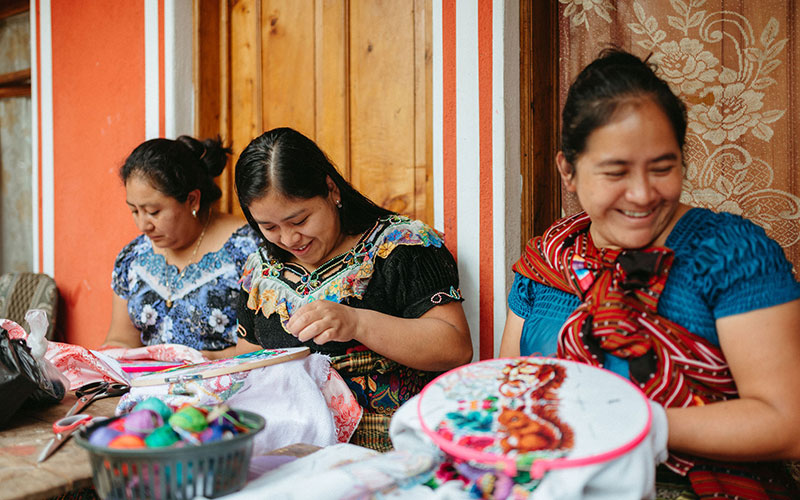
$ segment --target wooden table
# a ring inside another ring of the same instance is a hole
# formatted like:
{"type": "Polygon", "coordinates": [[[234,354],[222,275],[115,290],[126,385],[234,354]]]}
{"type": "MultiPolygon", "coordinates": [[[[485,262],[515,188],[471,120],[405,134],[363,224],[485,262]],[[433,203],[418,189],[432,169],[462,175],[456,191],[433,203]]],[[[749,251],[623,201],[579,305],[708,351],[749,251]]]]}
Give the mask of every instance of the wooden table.
{"type": "MultiPolygon", "coordinates": [[[[63,494],[73,490],[92,486],[92,475],[88,452],[76,444],[74,439],[70,439],[58,450],[42,463],[36,463],[41,449],[53,435],[52,423],[65,415],[77,399],[73,392],[69,392],[60,404],[36,409],[20,409],[0,432],[0,499],[41,499],[63,494]]],[[[113,416],[119,397],[96,400],[82,412],[98,416],[113,416]]]]}

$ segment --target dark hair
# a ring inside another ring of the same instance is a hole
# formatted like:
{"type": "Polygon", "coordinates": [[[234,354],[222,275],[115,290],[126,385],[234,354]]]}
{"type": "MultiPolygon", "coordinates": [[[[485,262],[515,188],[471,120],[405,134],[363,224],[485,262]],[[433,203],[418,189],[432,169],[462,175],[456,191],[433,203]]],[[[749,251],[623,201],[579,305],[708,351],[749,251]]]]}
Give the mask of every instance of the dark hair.
{"type": "Polygon", "coordinates": [[[589,135],[598,128],[608,124],[614,117],[615,112],[620,106],[637,99],[649,98],[660,107],[670,122],[679,146],[683,150],[687,124],[685,105],[671,90],[666,82],[657,76],[651,66],[637,57],[620,49],[610,48],[602,51],[597,59],[584,68],[570,87],[562,113],[561,150],[569,163],[573,165],[580,154],[584,151],[589,135]]]}
{"type": "Polygon", "coordinates": [[[253,202],[264,197],[272,188],[285,197],[306,199],[329,196],[328,177],[339,188],[341,207],[338,211],[342,233],[350,235],[358,234],[367,230],[380,218],[394,213],[377,205],[355,189],[346,181],[316,143],[302,134],[290,128],[277,128],[264,133],[252,141],[241,154],[236,164],[235,175],[235,186],[241,208],[246,218],[255,231],[262,236],[269,254],[282,259],[289,259],[289,253],[266,240],[250,212],[249,207],[253,202]]]}
{"type": "Polygon", "coordinates": [[[136,147],[119,170],[119,174],[124,184],[133,176],[140,176],[148,180],[157,190],[181,202],[186,201],[189,193],[197,188],[201,191],[200,209],[203,213],[210,205],[221,197],[221,190],[212,180],[221,174],[227,163],[228,157],[231,153],[230,148],[224,147],[219,137],[202,141],[186,136],[181,136],[174,140],[160,138],[149,140],[136,147]]]}

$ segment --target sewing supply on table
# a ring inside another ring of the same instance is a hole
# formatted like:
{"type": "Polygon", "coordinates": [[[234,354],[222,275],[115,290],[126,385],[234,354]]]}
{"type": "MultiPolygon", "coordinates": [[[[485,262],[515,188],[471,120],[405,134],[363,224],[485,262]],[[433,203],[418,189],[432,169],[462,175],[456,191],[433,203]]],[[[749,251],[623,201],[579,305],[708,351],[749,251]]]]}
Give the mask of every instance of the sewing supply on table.
{"type": "Polygon", "coordinates": [[[153,397],[140,403],[128,414],[82,429],[76,436],[77,443],[89,452],[95,487],[100,497],[125,499],[158,497],[163,498],[213,498],[236,491],[245,485],[255,435],[265,427],[265,419],[256,413],[229,408],[225,405],[207,406],[184,405],[178,408],[167,406],[153,397]],[[143,428],[153,425],[153,429],[145,436],[140,435],[143,428]],[[165,424],[155,428],[160,419],[165,424]],[[184,427],[170,425],[170,420],[184,427]]]}
{"type": "Polygon", "coordinates": [[[245,371],[306,357],[311,352],[307,346],[298,348],[264,349],[228,358],[187,365],[140,376],[131,382],[132,386],[137,387],[176,383],[189,382],[237,372],[245,371]]]}

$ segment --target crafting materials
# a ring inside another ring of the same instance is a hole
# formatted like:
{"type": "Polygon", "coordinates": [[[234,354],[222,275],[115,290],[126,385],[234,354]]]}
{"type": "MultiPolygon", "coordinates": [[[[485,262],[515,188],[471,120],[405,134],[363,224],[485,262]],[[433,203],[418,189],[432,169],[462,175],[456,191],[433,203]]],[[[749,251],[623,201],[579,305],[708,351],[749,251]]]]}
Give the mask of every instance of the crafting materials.
{"type": "Polygon", "coordinates": [[[183,366],[140,376],[132,381],[132,385],[137,387],[163,384],[187,382],[243,371],[284,362],[308,356],[310,352],[309,347],[301,347],[297,348],[273,349],[264,349],[232,357],[183,366]]]}

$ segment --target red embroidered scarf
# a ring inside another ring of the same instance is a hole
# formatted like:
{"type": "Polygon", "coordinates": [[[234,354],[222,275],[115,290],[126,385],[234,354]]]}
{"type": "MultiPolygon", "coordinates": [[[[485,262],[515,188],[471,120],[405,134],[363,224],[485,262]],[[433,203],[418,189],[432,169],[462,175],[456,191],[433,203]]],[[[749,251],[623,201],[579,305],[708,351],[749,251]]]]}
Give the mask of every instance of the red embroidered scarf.
{"type": "MultiPolygon", "coordinates": [[[[569,317],[558,334],[558,357],[602,367],[608,353],[628,360],[631,380],[650,398],[666,407],[688,407],[737,397],[737,390],[721,349],[708,341],[658,314],[657,306],[673,260],[673,252],[666,248],[652,247],[634,251],[595,248],[589,233],[590,219],[584,212],[556,221],[541,237],[535,237],[527,244],[522,256],[512,269],[527,278],[578,296],[582,302],[569,317]]],[[[753,464],[724,464],[727,473],[736,476],[731,489],[719,484],[727,482],[714,472],[721,463],[690,456],[670,454],[667,466],[682,475],[688,473],[696,492],[705,498],[703,484],[713,484],[711,490],[744,493],[749,499],[762,485],[769,484],[768,497],[783,498],[784,490],[774,491],[772,481],[748,479],[743,484],[741,474],[752,478],[753,464]]]]}

